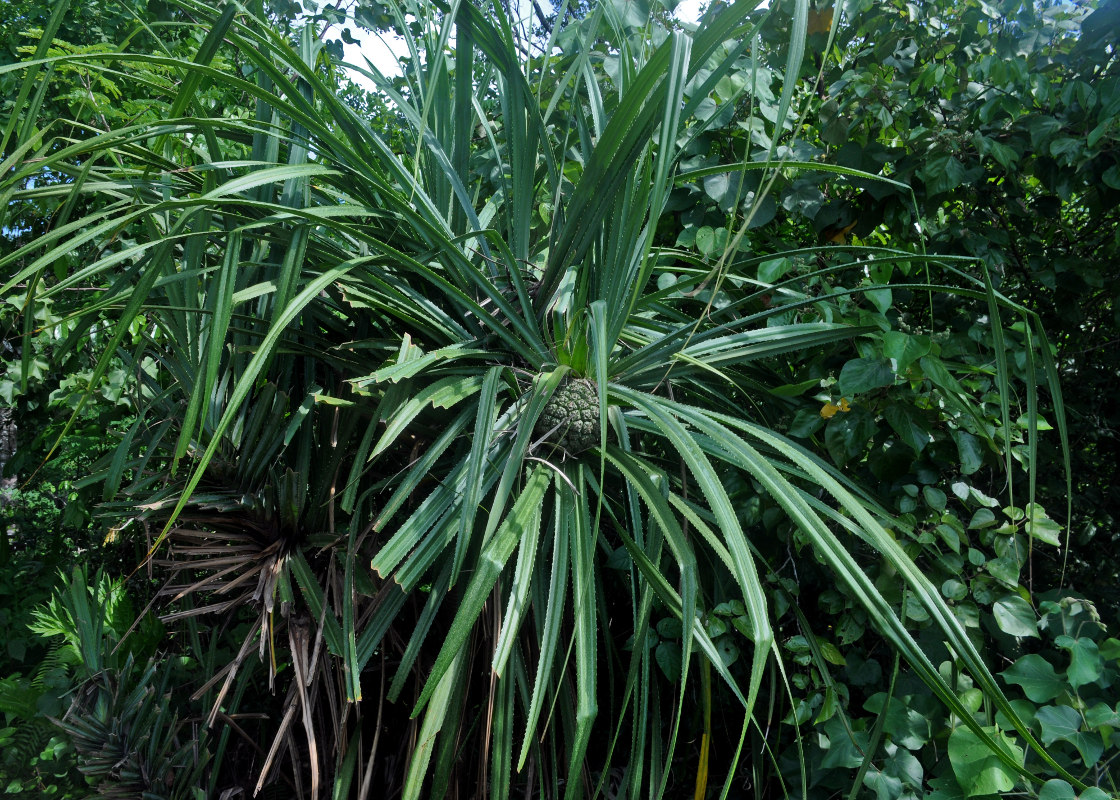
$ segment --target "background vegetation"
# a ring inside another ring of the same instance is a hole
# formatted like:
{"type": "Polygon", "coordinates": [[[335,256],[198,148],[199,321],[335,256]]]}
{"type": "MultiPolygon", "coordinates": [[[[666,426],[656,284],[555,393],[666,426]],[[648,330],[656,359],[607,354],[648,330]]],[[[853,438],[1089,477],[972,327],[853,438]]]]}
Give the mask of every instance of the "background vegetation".
{"type": "Polygon", "coordinates": [[[714,3],[697,26],[676,21],[670,4],[607,1],[558,7],[361,2],[339,5],[24,1],[0,9],[0,396],[8,409],[0,511],[0,586],[6,650],[0,653],[0,782],[8,793],[37,797],[582,797],[1085,797],[1117,796],[1120,659],[1113,468],[1120,125],[1119,4],[979,2],[714,3]],[[409,53],[395,76],[356,64],[377,91],[354,87],[339,66],[344,44],[383,33],[402,36],[409,53]]]}

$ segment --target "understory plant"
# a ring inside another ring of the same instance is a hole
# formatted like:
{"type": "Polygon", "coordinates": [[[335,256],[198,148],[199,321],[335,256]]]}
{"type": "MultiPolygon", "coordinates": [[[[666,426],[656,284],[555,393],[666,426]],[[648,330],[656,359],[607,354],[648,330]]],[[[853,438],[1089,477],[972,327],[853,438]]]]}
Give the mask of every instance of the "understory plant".
{"type": "MultiPolygon", "coordinates": [[[[795,768],[782,764],[765,731],[797,724],[798,685],[790,681],[784,561],[810,561],[987,756],[1021,786],[1043,773],[1078,789],[1085,783],[1042,743],[910,543],[926,531],[852,477],[884,447],[923,448],[946,428],[966,432],[980,459],[1011,467],[1012,446],[1036,446],[1036,373],[1052,383],[1054,371],[1036,318],[995,292],[964,260],[940,261],[911,246],[748,248],[775,183],[823,166],[796,159],[799,100],[812,88],[757,65],[757,36],[766,17],[749,1],[714,7],[693,30],[664,24],[624,3],[606,2],[546,38],[530,35],[502,4],[387,4],[385,18],[410,50],[400,79],[364,66],[394,124],[393,139],[336,94],[338,71],[309,26],[292,43],[250,9],[183,0],[166,31],[202,25],[207,33],[194,52],[39,53],[19,66],[23,87],[4,133],[0,215],[30,202],[58,209],[51,229],[0,259],[3,293],[25,286],[26,341],[38,306],[50,302],[63,334],[57,353],[91,353],[90,388],[123,363],[131,414],[112,453],[82,485],[100,486],[113,537],[137,536],[160,583],[152,607],[213,657],[189,687],[203,726],[260,740],[252,779],[214,762],[204,781],[210,793],[268,791],[313,796],[681,796],[740,787],[747,773],[789,795],[810,792],[808,749],[797,735],[795,768]],[[902,331],[885,293],[951,294],[984,305],[997,347],[1008,315],[1032,342],[1027,421],[1013,424],[1005,357],[990,370],[994,404],[980,405],[928,342],[902,331]],[[58,66],[75,63],[111,78],[164,113],[132,122],[41,124],[35,114],[58,66]],[[698,182],[721,177],[725,236],[666,230],[698,182]],[[759,135],[717,167],[681,167],[733,115],[759,135]],[[987,706],[988,720],[958,690],[963,675],[987,706]],[[896,389],[915,401],[889,414],[879,402],[896,389]],[[917,612],[929,623],[921,643],[911,623],[917,612]],[[891,419],[886,437],[856,435],[891,419]]],[[[783,73],[796,76],[804,57],[810,4],[796,2],[783,73]]],[[[1042,511],[1012,521],[1031,543],[1042,511]]],[[[175,793],[200,775],[185,768],[168,772],[175,793]]],[[[861,752],[859,790],[881,740],[861,752]]],[[[832,173],[874,182],[890,178],[833,167],[832,173]]],[[[807,619],[800,634],[811,651],[817,640],[807,619]]],[[[129,696],[105,682],[106,703],[129,696]]]]}

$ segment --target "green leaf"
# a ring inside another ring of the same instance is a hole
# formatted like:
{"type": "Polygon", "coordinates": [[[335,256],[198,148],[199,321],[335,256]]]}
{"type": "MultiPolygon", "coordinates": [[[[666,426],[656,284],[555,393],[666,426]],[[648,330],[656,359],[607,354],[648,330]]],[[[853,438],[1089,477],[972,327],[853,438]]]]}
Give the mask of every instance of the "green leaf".
{"type": "Polygon", "coordinates": [[[1096,682],[1101,676],[1103,668],[1103,662],[1096,642],[1086,637],[1075,638],[1062,634],[1055,639],[1055,645],[1070,652],[1071,662],[1066,671],[1066,676],[1071,687],[1076,690],[1082,686],[1096,682]]]}
{"type": "Polygon", "coordinates": [[[952,435],[957,446],[962,475],[970,475],[976,472],[983,466],[984,456],[984,450],[981,440],[969,432],[961,430],[955,430],[952,435]]]}
{"type": "Polygon", "coordinates": [[[998,558],[989,560],[984,565],[990,574],[1002,583],[1010,587],[1017,586],[1022,564],[1013,556],[1005,556],[998,558]]]}
{"type": "Polygon", "coordinates": [[[1039,789],[1038,800],[1110,800],[1110,796],[1103,790],[1095,786],[1089,786],[1079,796],[1067,781],[1060,779],[1050,779],[1039,789]]]}
{"type": "Polygon", "coordinates": [[[679,681],[681,674],[681,663],[682,653],[680,644],[674,641],[659,643],[655,651],[655,660],[665,676],[672,683],[679,681]]]}
{"type": "Polygon", "coordinates": [[[1114,164],[1101,174],[1101,180],[1108,186],[1113,189],[1120,190],[1120,164],[1114,164]]]}
{"type": "Polygon", "coordinates": [[[913,796],[921,792],[924,776],[924,769],[916,757],[905,750],[898,749],[888,755],[881,769],[872,769],[865,774],[864,783],[876,791],[876,800],[894,800],[904,793],[913,796]]]}
{"type": "Polygon", "coordinates": [[[1115,709],[1102,702],[1099,702],[1084,711],[1085,722],[1088,728],[1095,730],[1105,726],[1112,728],[1120,727],[1120,716],[1115,709]]]}
{"type": "Polygon", "coordinates": [[[1068,166],[1072,166],[1076,162],[1078,158],[1085,150],[1084,142],[1080,139],[1069,137],[1061,137],[1052,141],[1050,145],[1050,154],[1061,164],[1068,166]]]}
{"type": "Polygon", "coordinates": [[[955,579],[948,579],[942,585],[941,590],[943,595],[947,598],[956,601],[964,600],[968,593],[968,588],[966,584],[955,579]]]}
{"type": "Polygon", "coordinates": [[[1077,800],[1077,795],[1073,787],[1066,781],[1059,779],[1050,779],[1039,789],[1038,800],[1077,800]]]}
{"type": "Polygon", "coordinates": [[[1037,626],[1037,616],[1031,605],[1018,594],[1007,594],[993,604],[993,613],[997,626],[1004,632],[1017,637],[1031,637],[1040,638],[1037,626]]]}
{"type": "Polygon", "coordinates": [[[1010,169],[1018,162],[1020,155],[1014,148],[1000,143],[977,132],[974,136],[974,140],[977,144],[981,156],[991,156],[1005,169],[1010,169]]]}
{"type": "Polygon", "coordinates": [[[841,370],[838,382],[838,388],[840,393],[845,396],[850,397],[879,388],[893,385],[895,374],[890,361],[885,359],[860,358],[848,361],[841,370]]]}
{"type": "Polygon", "coordinates": [[[767,391],[774,395],[784,397],[794,397],[799,396],[809,389],[820,386],[820,379],[810,379],[792,384],[786,384],[771,388],[767,391]]]}
{"type": "Polygon", "coordinates": [[[352,379],[352,383],[359,387],[387,381],[395,383],[414,376],[437,364],[443,364],[459,359],[486,355],[488,351],[468,348],[461,344],[457,344],[427,353],[420,354],[420,349],[412,345],[409,338],[405,337],[404,342],[410,346],[405,351],[409,355],[396,363],[378,370],[371,375],[361,378],[352,379]]]}
{"type": "Polygon", "coordinates": [[[823,641],[818,642],[822,654],[825,660],[834,665],[843,666],[847,663],[841,651],[831,642],[823,641]]]}
{"type": "Polygon", "coordinates": [[[949,191],[963,184],[968,176],[968,171],[959,159],[951,155],[936,155],[929,159],[926,164],[919,172],[927,183],[927,188],[931,195],[949,191]]]}
{"type": "MultiPolygon", "coordinates": [[[[806,46],[808,28],[809,4],[808,0],[797,0],[793,5],[792,26],[788,41],[787,58],[784,72],[785,76],[796,76],[800,74],[806,46]]],[[[788,123],[786,118],[796,90],[797,80],[789,79],[784,81],[774,121],[779,131],[788,123]]],[[[772,141],[767,156],[768,161],[774,157],[779,138],[775,136],[772,141]]]]}
{"type": "Polygon", "coordinates": [[[912,335],[896,331],[888,331],[882,335],[884,357],[894,361],[894,370],[900,375],[904,374],[911,364],[928,355],[932,348],[932,343],[929,337],[925,335],[912,335]]]}
{"type": "MultiPolygon", "coordinates": [[[[967,797],[995,794],[1011,791],[1015,786],[1017,774],[987,748],[978,735],[970,729],[961,726],[953,730],[948,740],[948,755],[959,785],[967,797]]],[[[1023,752],[1010,738],[996,727],[992,726],[983,728],[1003,751],[1017,762],[1022,760],[1023,752]]]]}
{"type": "Polygon", "coordinates": [[[994,512],[987,508],[979,508],[972,516],[968,526],[970,530],[975,529],[981,529],[989,527],[995,524],[996,520],[994,512]]]}
{"type": "Polygon", "coordinates": [[[664,639],[680,639],[682,635],[682,625],[680,620],[673,617],[667,617],[658,621],[655,627],[659,636],[664,639]]]}
{"type": "Polygon", "coordinates": [[[1062,129],[1062,125],[1060,121],[1052,117],[1046,116],[1038,116],[1030,120],[1027,127],[1030,132],[1032,149],[1038,151],[1043,150],[1043,145],[1051,139],[1056,133],[1062,129]]]}
{"type": "Polygon", "coordinates": [[[1102,657],[1108,661],[1120,661],[1120,639],[1110,637],[1099,644],[1099,652],[1102,657]]]}
{"type": "Polygon", "coordinates": [[[933,486],[924,486],[922,490],[924,502],[932,509],[939,512],[943,512],[946,508],[947,498],[943,491],[933,486]]]}
{"type": "Polygon", "coordinates": [[[1041,726],[1041,736],[1043,744],[1049,745],[1057,741],[1065,741],[1073,745],[1081,755],[1083,764],[1087,766],[1095,765],[1103,752],[1103,744],[1100,734],[1080,731],[1082,719],[1078,711],[1068,706],[1048,706],[1038,710],[1037,718],[1041,726]]]}
{"type": "Polygon", "coordinates": [[[907,446],[917,455],[932,441],[932,437],[920,414],[910,402],[898,402],[889,406],[884,413],[887,422],[907,446]]]}
{"type": "Polygon", "coordinates": [[[787,258],[780,258],[763,261],[759,264],[758,271],[758,281],[768,284],[772,284],[780,280],[793,265],[792,261],[787,258]]]}
{"type": "MultiPolygon", "coordinates": [[[[938,525],[935,531],[939,536],[950,548],[955,553],[960,553],[961,539],[961,534],[955,526],[947,523],[943,523],[938,525]]],[[[959,526],[959,521],[954,520],[959,526]]]]}
{"type": "MultiPolygon", "coordinates": [[[[42,99],[41,91],[33,100],[30,109],[24,105],[30,94],[42,65],[37,63],[27,70],[18,93],[9,112],[10,116],[0,139],[0,153],[7,153],[10,139],[20,120],[23,120],[26,129],[34,125],[42,99]]],[[[51,14],[41,32],[33,60],[38,61],[46,57],[62,22],[66,16],[70,0],[61,0],[55,4],[51,14]]],[[[45,88],[48,84],[49,74],[41,82],[41,87],[45,88]]]]}
{"type": "Polygon", "coordinates": [[[730,637],[724,636],[714,643],[721,659],[725,667],[728,667],[738,660],[740,653],[738,646],[734,643],[730,637]]]}
{"type": "Polygon", "coordinates": [[[824,723],[821,727],[827,742],[827,751],[821,762],[821,768],[843,768],[852,769],[861,765],[868,748],[868,735],[866,731],[855,731],[845,724],[839,715],[824,723]]]}
{"type": "Polygon", "coordinates": [[[724,227],[714,229],[709,226],[703,226],[696,231],[696,246],[703,255],[708,256],[721,255],[726,248],[729,240],[729,230],[724,227]]]}
{"type": "Polygon", "coordinates": [[[743,184],[743,172],[732,174],[726,173],[705,178],[702,183],[706,194],[714,201],[719,209],[726,212],[733,209],[737,201],[742,202],[744,193],[743,184]]]}
{"type": "Polygon", "coordinates": [[[818,431],[825,423],[818,410],[814,409],[802,409],[795,414],[793,419],[787,432],[789,436],[797,438],[808,438],[818,431]]]}
{"type": "Polygon", "coordinates": [[[1048,702],[1061,694],[1066,688],[1065,682],[1060,678],[1051,664],[1037,654],[1030,654],[1020,658],[1008,669],[1000,673],[1008,683],[1019,685],[1030,700],[1036,703],[1048,702]]]}
{"type": "MultiPolygon", "coordinates": [[[[893,742],[909,750],[919,750],[931,740],[931,723],[929,718],[911,706],[911,696],[894,697],[887,707],[887,716],[883,729],[893,742]]],[[[881,715],[887,696],[884,691],[871,696],[864,705],[864,709],[876,715],[881,715]]]]}
{"type": "Polygon", "coordinates": [[[1027,508],[1030,518],[1027,528],[1028,533],[1034,538],[1038,540],[1054,546],[1061,546],[1062,527],[1050,518],[1041,507],[1036,504],[1029,504],[1027,508]]]}
{"type": "Polygon", "coordinates": [[[924,800],[965,800],[965,796],[953,775],[946,774],[942,776],[930,779],[929,783],[932,791],[924,795],[924,800]]]}
{"type": "Polygon", "coordinates": [[[875,418],[864,407],[857,407],[848,413],[839,414],[828,422],[825,433],[825,444],[830,454],[838,465],[843,465],[862,455],[867,444],[875,434],[877,429],[875,418]]]}
{"type": "Polygon", "coordinates": [[[868,289],[864,291],[864,295],[879,312],[885,314],[890,308],[893,302],[893,291],[889,288],[881,288],[877,289],[868,289]]]}

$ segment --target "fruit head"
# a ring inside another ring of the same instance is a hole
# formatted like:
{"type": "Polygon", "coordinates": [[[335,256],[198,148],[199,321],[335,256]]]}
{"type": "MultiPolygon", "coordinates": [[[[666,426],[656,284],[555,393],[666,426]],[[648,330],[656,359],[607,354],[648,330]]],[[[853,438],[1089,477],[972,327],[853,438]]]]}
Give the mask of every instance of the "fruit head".
{"type": "Polygon", "coordinates": [[[577,454],[598,444],[600,440],[600,424],[599,405],[596,384],[592,381],[584,379],[571,379],[557,388],[538,420],[535,429],[536,435],[562,448],[570,454],[577,454]]]}

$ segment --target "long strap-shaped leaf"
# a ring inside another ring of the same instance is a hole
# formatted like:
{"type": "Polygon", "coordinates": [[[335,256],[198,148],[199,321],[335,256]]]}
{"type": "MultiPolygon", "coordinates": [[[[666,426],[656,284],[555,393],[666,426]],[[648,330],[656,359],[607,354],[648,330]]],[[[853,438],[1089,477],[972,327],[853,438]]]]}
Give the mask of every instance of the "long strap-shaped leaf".
{"type": "Polygon", "coordinates": [[[454,659],[459,655],[477,620],[484,604],[518,543],[531,527],[540,524],[540,510],[550,479],[549,469],[539,465],[534,467],[512,507],[499,528],[484,545],[478,564],[464,593],[460,606],[413,711],[414,717],[428,704],[454,659]]]}
{"type": "Polygon", "coordinates": [[[620,387],[611,386],[611,393],[628,402],[645,413],[661,430],[666,439],[685,461],[691,477],[698,483],[716,518],[730,554],[735,578],[740,587],[750,620],[754,644],[753,664],[747,699],[748,710],[752,709],[760,688],[766,661],[776,644],[768,616],[767,603],[748,543],[722,482],[708,461],[696,439],[657,398],[620,387]]]}
{"type": "MultiPolygon", "coordinates": [[[[593,150],[582,175],[566,207],[563,225],[551,245],[537,300],[538,311],[545,308],[566,269],[581,259],[597,236],[603,219],[616,207],[618,192],[625,184],[635,161],[648,144],[651,132],[662,117],[671,81],[667,80],[674,46],[671,41],[660,46],[635,77],[613,113],[593,150]]],[[[741,21],[757,3],[739,0],[701,29],[691,50],[688,72],[689,80],[703,67],[718,46],[734,36],[734,32],[741,21]]],[[[730,69],[732,64],[723,64],[715,69],[730,69]]]]}
{"type": "MultiPolygon", "coordinates": [[[[790,516],[791,520],[813,541],[817,552],[850,588],[887,639],[900,651],[930,689],[1008,766],[1031,780],[1034,776],[999,747],[957,697],[854,558],[814,512],[801,495],[770,463],[726,425],[742,430],[776,448],[782,448],[782,438],[761,427],[723,415],[705,414],[694,408],[665,401],[682,418],[719,444],[725,455],[712,454],[751,472],[790,516]]],[[[1019,718],[981,658],[960,622],[941,598],[937,590],[890,535],[856,498],[807,458],[801,465],[817,485],[826,488],[859,523],[867,540],[889,559],[945,634],[956,655],[964,662],[973,678],[1030,745],[1060,776],[1078,785],[1077,780],[1053,760],[1037,742],[1027,725],[1019,718]]]]}
{"type": "MultiPolygon", "coordinates": [[[[706,655],[750,714],[757,699],[757,690],[748,690],[748,697],[743,697],[735,681],[727,670],[703,628],[696,624],[696,595],[698,584],[696,579],[695,556],[665,498],[649,477],[649,466],[612,444],[607,447],[607,457],[622,473],[646,503],[652,518],[676,557],[681,574],[681,594],[677,593],[666,580],[660,569],[625,531],[619,530],[619,535],[643,578],[672,613],[682,621],[681,693],[678,703],[678,710],[668,744],[666,770],[671,766],[688,672],[688,658],[693,640],[706,655]]],[[[657,797],[664,793],[669,775],[667,771],[659,781],[657,797]]],[[[769,657],[770,647],[758,648],[763,662],[769,657]]],[[[751,675],[752,684],[757,676],[751,675]]]]}
{"type": "Polygon", "coordinates": [[[192,493],[202,479],[222,440],[222,436],[232,423],[254,386],[257,378],[265,364],[271,357],[273,349],[287,327],[322,290],[336,281],[360,263],[370,259],[366,257],[340,264],[308,281],[305,287],[288,306],[279,311],[258,349],[235,384],[224,414],[213,432],[211,441],[199,458],[193,473],[182,490],[179,500],[169,516],[167,522],[148,553],[149,558],[165,539],[179,515],[190,501],[192,493]]]}
{"type": "Polygon", "coordinates": [[[567,607],[567,594],[570,553],[569,543],[570,529],[567,521],[572,494],[559,494],[553,508],[552,533],[552,558],[547,595],[544,605],[543,620],[540,619],[540,604],[535,606],[540,647],[529,707],[526,717],[524,738],[517,765],[518,772],[524,768],[532,744],[536,738],[536,733],[551,681],[553,666],[561,637],[561,628],[567,607]]]}
{"type": "Polygon", "coordinates": [[[595,533],[591,528],[587,502],[586,484],[583,478],[584,465],[580,464],[567,470],[569,482],[557,487],[557,492],[574,495],[573,485],[580,495],[571,497],[571,507],[574,513],[565,523],[570,523],[572,532],[570,537],[576,678],[575,734],[569,748],[569,764],[565,797],[571,800],[583,796],[581,775],[593,725],[598,713],[598,692],[596,650],[598,604],[596,594],[595,533]]]}
{"type": "Polygon", "coordinates": [[[541,280],[538,297],[538,308],[543,308],[551,298],[565,270],[581,259],[599,233],[599,226],[606,215],[616,206],[619,190],[625,185],[631,166],[648,143],[650,134],[664,103],[665,77],[672,47],[663,45],[641,71],[615,111],[603,132],[565,209],[564,224],[549,251],[549,258],[541,280]]]}
{"type": "Polygon", "coordinates": [[[442,729],[447,712],[454,705],[451,701],[456,684],[466,680],[464,669],[469,660],[464,648],[458,648],[450,657],[445,667],[441,670],[439,679],[429,694],[433,696],[433,701],[429,706],[420,729],[418,744],[410,760],[404,786],[403,800],[415,800],[419,798],[435,744],[435,739],[442,729]]]}

